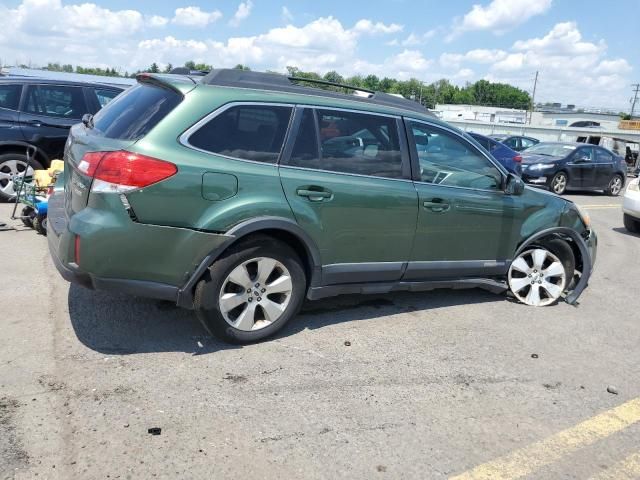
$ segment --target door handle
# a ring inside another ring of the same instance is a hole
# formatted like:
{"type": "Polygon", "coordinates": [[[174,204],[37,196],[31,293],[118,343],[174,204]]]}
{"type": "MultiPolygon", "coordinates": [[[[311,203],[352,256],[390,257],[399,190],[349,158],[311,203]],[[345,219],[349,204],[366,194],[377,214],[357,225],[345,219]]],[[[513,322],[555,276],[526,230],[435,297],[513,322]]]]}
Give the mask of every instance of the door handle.
{"type": "Polygon", "coordinates": [[[332,193],[327,191],[322,191],[312,190],[301,188],[296,191],[298,196],[306,197],[310,201],[315,202],[319,202],[328,199],[332,198],[332,193]]]}
{"type": "Polygon", "coordinates": [[[430,201],[423,201],[423,207],[437,213],[445,212],[450,209],[450,204],[441,199],[434,199],[430,201]]]}
{"type": "Polygon", "coordinates": [[[39,127],[41,127],[43,123],[37,120],[30,120],[26,122],[26,123],[32,126],[39,127]]]}

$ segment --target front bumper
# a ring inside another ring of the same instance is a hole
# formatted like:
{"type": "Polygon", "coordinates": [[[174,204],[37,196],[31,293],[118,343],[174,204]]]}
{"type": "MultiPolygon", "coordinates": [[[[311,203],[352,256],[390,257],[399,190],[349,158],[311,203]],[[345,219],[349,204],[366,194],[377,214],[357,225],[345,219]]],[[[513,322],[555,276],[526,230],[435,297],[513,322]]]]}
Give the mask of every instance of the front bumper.
{"type": "Polygon", "coordinates": [[[523,168],[523,173],[521,177],[525,183],[535,186],[543,187],[547,187],[550,176],[546,174],[542,171],[531,171],[523,168]]]}

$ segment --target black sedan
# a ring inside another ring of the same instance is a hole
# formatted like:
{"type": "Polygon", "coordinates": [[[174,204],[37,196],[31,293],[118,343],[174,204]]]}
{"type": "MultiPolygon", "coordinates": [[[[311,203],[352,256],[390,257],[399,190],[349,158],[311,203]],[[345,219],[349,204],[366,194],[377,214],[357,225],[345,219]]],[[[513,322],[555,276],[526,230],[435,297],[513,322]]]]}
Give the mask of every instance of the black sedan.
{"type": "Polygon", "coordinates": [[[556,194],[562,194],[569,190],[603,190],[608,194],[614,196],[618,195],[624,186],[626,174],[626,165],[623,158],[602,147],[580,143],[569,143],[543,142],[531,147],[522,153],[522,177],[525,182],[534,185],[548,188],[556,194]]]}
{"type": "Polygon", "coordinates": [[[495,134],[490,136],[490,138],[502,143],[510,148],[515,151],[519,152],[523,151],[528,148],[539,143],[539,140],[534,138],[525,136],[517,135],[509,135],[495,134]]]}

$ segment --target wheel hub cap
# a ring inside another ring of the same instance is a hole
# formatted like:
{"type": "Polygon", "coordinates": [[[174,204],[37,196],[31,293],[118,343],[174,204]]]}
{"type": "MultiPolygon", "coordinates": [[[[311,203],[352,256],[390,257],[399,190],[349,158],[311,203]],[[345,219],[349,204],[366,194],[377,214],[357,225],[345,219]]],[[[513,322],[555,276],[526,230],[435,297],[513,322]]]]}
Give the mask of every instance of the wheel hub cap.
{"type": "Polygon", "coordinates": [[[566,272],[559,258],[547,250],[541,248],[537,248],[522,252],[512,263],[508,275],[508,281],[511,290],[518,300],[528,305],[537,306],[546,306],[556,301],[562,294],[567,283],[566,272]]]}
{"type": "Polygon", "coordinates": [[[223,283],[220,294],[219,301],[220,312],[229,325],[240,330],[247,331],[259,330],[266,327],[280,318],[288,306],[293,288],[290,273],[282,263],[274,259],[266,257],[258,257],[245,262],[234,268],[223,283]]]}

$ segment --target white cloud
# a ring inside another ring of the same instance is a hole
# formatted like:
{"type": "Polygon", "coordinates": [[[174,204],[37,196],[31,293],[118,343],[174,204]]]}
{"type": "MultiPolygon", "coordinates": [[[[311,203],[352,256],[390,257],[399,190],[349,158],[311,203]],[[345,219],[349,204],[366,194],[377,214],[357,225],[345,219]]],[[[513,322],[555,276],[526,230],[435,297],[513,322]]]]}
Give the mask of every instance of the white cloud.
{"type": "Polygon", "coordinates": [[[547,11],[551,6],[552,0],[494,0],[486,6],[475,4],[470,11],[466,13],[462,19],[456,19],[451,33],[446,39],[450,41],[464,32],[480,30],[491,30],[497,34],[504,33],[525,22],[534,16],[539,15],[547,11]]]}
{"type": "Polygon", "coordinates": [[[222,13],[218,9],[211,12],[206,12],[200,9],[200,7],[194,6],[189,6],[182,8],[177,8],[175,11],[175,15],[172,20],[173,23],[183,26],[200,27],[204,27],[211,23],[215,22],[222,17],[222,13]]]}
{"type": "Polygon", "coordinates": [[[552,55],[585,55],[598,54],[606,50],[606,43],[602,40],[597,44],[583,41],[581,33],[578,29],[575,22],[565,22],[556,24],[549,33],[542,38],[536,38],[528,40],[515,42],[513,49],[519,51],[529,51],[529,50],[552,55]]]}
{"type": "Polygon", "coordinates": [[[240,3],[233,17],[229,23],[232,26],[237,26],[245,19],[250,15],[253,7],[253,3],[251,0],[247,0],[240,3]]]}
{"type": "Polygon", "coordinates": [[[353,31],[358,33],[375,35],[376,34],[387,34],[396,33],[402,31],[404,27],[401,25],[393,23],[387,25],[381,22],[377,22],[375,23],[368,19],[361,19],[353,26],[353,31]]]}
{"type": "Polygon", "coordinates": [[[285,6],[283,6],[281,10],[281,19],[283,23],[287,24],[293,22],[294,18],[294,17],[290,10],[285,6]]]}
{"type": "Polygon", "coordinates": [[[594,73],[599,74],[626,74],[631,72],[632,68],[626,59],[617,59],[613,60],[602,60],[599,64],[594,70],[594,73]]]}
{"type": "Polygon", "coordinates": [[[410,33],[405,39],[400,42],[396,40],[396,45],[399,44],[406,47],[416,46],[425,44],[428,40],[435,36],[438,30],[436,29],[432,29],[425,33],[421,34],[410,33]]]}
{"type": "Polygon", "coordinates": [[[347,29],[334,17],[326,17],[317,19],[301,27],[290,25],[271,29],[261,35],[242,37],[233,37],[224,42],[209,40],[205,41],[179,40],[171,36],[160,39],[145,40],[139,43],[137,56],[133,59],[133,63],[143,63],[152,57],[160,63],[169,63],[178,64],[188,59],[210,63],[216,66],[229,66],[239,63],[251,65],[254,69],[271,69],[284,72],[287,66],[296,66],[303,70],[310,70],[322,73],[335,69],[344,75],[360,73],[405,78],[424,75],[433,63],[416,50],[406,50],[396,55],[384,59],[379,63],[372,63],[361,60],[357,57],[358,40],[364,33],[362,29],[347,29]]]}
{"type": "Polygon", "coordinates": [[[464,54],[450,53],[444,53],[440,56],[439,63],[444,67],[450,67],[457,68],[462,62],[468,62],[482,64],[489,64],[497,62],[504,59],[507,55],[505,51],[496,49],[492,50],[486,49],[476,49],[468,51],[464,54]]]}
{"type": "Polygon", "coordinates": [[[169,19],[165,17],[157,15],[153,15],[146,18],[146,22],[148,26],[155,27],[162,27],[167,25],[169,21],[169,19]]]}
{"type": "Polygon", "coordinates": [[[488,80],[513,84],[531,92],[535,72],[539,71],[539,79],[536,97],[544,101],[560,101],[582,105],[623,107],[629,94],[630,74],[633,68],[625,58],[607,58],[607,46],[605,40],[586,41],[575,22],[562,22],[555,25],[543,36],[516,41],[508,50],[492,49],[473,49],[463,53],[443,53],[439,59],[439,64],[446,72],[444,76],[457,79],[471,65],[487,65],[484,77],[488,80]]]}

